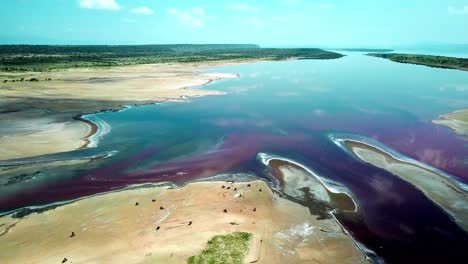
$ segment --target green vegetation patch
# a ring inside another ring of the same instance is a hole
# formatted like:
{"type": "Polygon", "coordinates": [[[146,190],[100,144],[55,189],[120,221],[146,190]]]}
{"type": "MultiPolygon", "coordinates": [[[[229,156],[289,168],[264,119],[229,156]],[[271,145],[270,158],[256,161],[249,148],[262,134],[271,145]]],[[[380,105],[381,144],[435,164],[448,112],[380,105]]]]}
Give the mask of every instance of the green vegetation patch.
{"type": "Polygon", "coordinates": [[[214,264],[218,263],[235,264],[241,264],[248,252],[252,235],[251,233],[243,232],[236,232],[226,235],[220,235],[216,236],[209,240],[207,246],[200,254],[195,256],[191,256],[188,260],[188,264],[214,264]]]}
{"type": "Polygon", "coordinates": [[[468,58],[461,58],[441,56],[428,55],[410,54],[388,53],[370,53],[369,56],[378,57],[388,59],[395,62],[412,64],[423,65],[431,67],[451,69],[468,70],[468,58]]]}

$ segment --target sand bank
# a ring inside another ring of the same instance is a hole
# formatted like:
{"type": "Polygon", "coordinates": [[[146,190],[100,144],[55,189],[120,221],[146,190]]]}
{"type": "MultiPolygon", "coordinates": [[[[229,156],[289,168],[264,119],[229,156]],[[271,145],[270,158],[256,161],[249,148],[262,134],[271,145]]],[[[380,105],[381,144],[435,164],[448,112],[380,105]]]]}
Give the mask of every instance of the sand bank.
{"type": "Polygon", "coordinates": [[[334,219],[317,220],[317,216],[311,215],[307,208],[280,197],[272,192],[264,182],[255,181],[246,183],[206,182],[191,183],[182,188],[150,187],[123,190],[87,198],[38,214],[34,214],[18,219],[7,216],[0,218],[0,257],[3,263],[59,263],[65,258],[71,263],[186,263],[188,257],[200,253],[206,246],[207,241],[215,235],[226,234],[238,231],[249,232],[253,237],[245,263],[270,263],[361,263],[367,260],[365,255],[359,250],[334,219]]]}
{"type": "Polygon", "coordinates": [[[446,126],[450,128],[456,133],[463,136],[468,136],[468,109],[464,109],[464,110],[455,111],[451,113],[446,114],[439,116],[439,119],[431,121],[433,122],[433,123],[446,126]]]}
{"type": "Polygon", "coordinates": [[[333,182],[318,175],[313,171],[294,161],[289,159],[273,155],[269,155],[265,153],[259,153],[257,157],[270,169],[272,175],[278,183],[278,188],[281,189],[281,192],[301,202],[309,208],[312,214],[319,215],[323,217],[330,217],[331,210],[337,210],[349,212],[357,212],[357,205],[346,188],[337,182],[333,182]]]}
{"type": "Polygon", "coordinates": [[[238,75],[219,73],[205,73],[199,72],[207,67],[225,65],[220,63],[207,63],[205,64],[165,64],[141,65],[103,69],[79,69],[34,73],[8,73],[9,78],[22,79],[28,79],[33,76],[41,81],[33,82],[28,81],[0,83],[0,143],[2,147],[0,151],[0,160],[14,159],[68,151],[84,147],[89,143],[88,139],[96,128],[91,126],[89,122],[83,122],[75,117],[85,114],[108,110],[120,109],[122,105],[145,104],[157,102],[183,100],[188,97],[223,94],[216,91],[195,89],[194,87],[206,84],[219,79],[234,78],[238,75]],[[44,81],[50,77],[51,81],[44,81]]]}
{"type": "Polygon", "coordinates": [[[430,199],[452,217],[459,226],[468,231],[468,195],[466,191],[447,177],[439,174],[436,170],[432,170],[397,158],[379,148],[360,142],[346,139],[345,144],[357,157],[364,161],[388,171],[413,185],[424,193],[430,199]]]}

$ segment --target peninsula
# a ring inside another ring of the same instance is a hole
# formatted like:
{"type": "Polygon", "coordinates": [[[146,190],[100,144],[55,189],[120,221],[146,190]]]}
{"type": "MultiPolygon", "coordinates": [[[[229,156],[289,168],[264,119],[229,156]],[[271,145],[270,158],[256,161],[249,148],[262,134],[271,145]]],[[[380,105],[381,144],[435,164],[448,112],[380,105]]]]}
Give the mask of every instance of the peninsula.
{"type": "Polygon", "coordinates": [[[453,130],[456,133],[463,136],[468,136],[468,109],[463,109],[446,114],[440,115],[438,119],[434,120],[433,119],[433,123],[446,126],[453,130]]]}
{"type": "Polygon", "coordinates": [[[441,56],[427,55],[411,54],[389,53],[369,53],[368,56],[378,57],[381,58],[388,59],[395,62],[422,65],[436,68],[455,69],[459,70],[468,71],[468,58],[461,58],[441,56]]]}

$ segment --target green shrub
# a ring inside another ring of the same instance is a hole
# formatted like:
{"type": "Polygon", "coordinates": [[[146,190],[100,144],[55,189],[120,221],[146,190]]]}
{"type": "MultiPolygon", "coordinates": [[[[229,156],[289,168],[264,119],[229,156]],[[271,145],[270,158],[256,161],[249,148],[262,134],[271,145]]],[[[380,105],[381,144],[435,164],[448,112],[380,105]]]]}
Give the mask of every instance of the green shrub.
{"type": "Polygon", "coordinates": [[[219,235],[214,237],[208,241],[207,246],[200,254],[195,256],[191,256],[188,260],[188,264],[215,264],[219,263],[228,264],[241,264],[248,252],[251,238],[252,238],[252,234],[245,232],[236,232],[231,234],[225,235],[219,235]]]}

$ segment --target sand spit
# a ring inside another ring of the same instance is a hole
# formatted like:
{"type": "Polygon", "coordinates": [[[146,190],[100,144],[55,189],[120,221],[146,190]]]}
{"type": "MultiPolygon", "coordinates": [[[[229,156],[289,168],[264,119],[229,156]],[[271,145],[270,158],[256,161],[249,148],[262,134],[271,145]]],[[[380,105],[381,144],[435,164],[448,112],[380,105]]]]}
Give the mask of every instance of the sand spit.
{"type": "Polygon", "coordinates": [[[361,263],[367,261],[366,256],[359,250],[334,219],[317,220],[317,216],[311,215],[307,208],[278,196],[271,191],[267,184],[261,181],[239,183],[225,182],[198,182],[189,184],[181,188],[161,187],[144,187],[128,189],[95,196],[79,200],[39,214],[34,214],[18,219],[5,216],[0,218],[0,258],[3,263],[60,263],[66,258],[69,263],[186,263],[188,257],[200,253],[212,236],[240,231],[253,234],[252,242],[245,263],[361,263]]]}
{"type": "Polygon", "coordinates": [[[447,114],[441,115],[440,114],[439,119],[437,119],[432,121],[433,123],[446,126],[450,128],[456,133],[463,136],[468,136],[468,109],[462,109],[464,110],[455,111],[447,114]]]}
{"type": "Polygon", "coordinates": [[[216,91],[203,90],[191,88],[210,83],[215,80],[238,77],[237,75],[221,73],[204,73],[200,71],[208,67],[224,65],[220,63],[208,63],[204,64],[160,64],[119,67],[104,69],[79,69],[32,73],[0,73],[0,76],[18,79],[28,79],[33,76],[41,81],[31,82],[27,81],[0,83],[0,151],[0,160],[15,159],[69,151],[89,146],[95,145],[96,139],[89,140],[98,128],[78,117],[82,115],[101,111],[121,109],[123,105],[145,104],[158,102],[183,100],[188,97],[223,94],[216,91]]]}
{"type": "Polygon", "coordinates": [[[434,170],[398,158],[380,148],[358,141],[345,139],[344,142],[345,146],[360,159],[373,165],[384,169],[406,181],[413,185],[420,190],[430,199],[452,217],[457,224],[468,232],[468,193],[461,186],[450,179],[434,170]]]}

